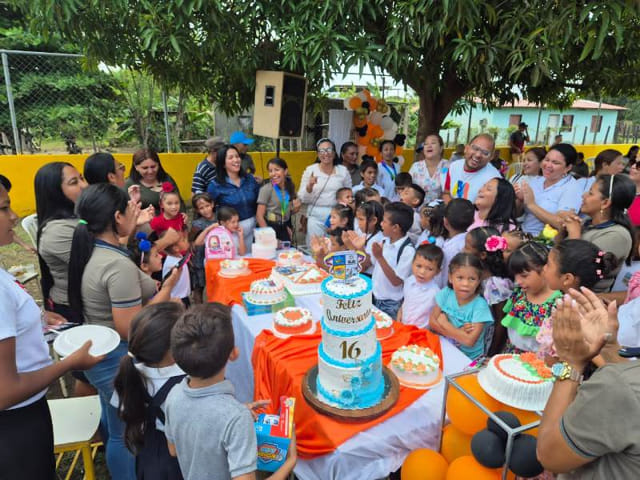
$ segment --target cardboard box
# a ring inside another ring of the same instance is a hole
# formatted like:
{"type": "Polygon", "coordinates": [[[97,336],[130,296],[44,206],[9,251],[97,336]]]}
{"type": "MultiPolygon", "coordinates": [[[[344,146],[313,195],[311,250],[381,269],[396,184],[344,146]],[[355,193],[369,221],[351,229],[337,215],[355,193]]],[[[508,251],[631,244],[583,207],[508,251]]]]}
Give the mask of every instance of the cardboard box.
{"type": "Polygon", "coordinates": [[[285,462],[294,426],[293,424],[294,414],[295,398],[282,396],[280,399],[280,411],[278,415],[260,414],[254,425],[257,437],[258,455],[258,460],[257,469],[265,471],[274,472],[285,462]]]}

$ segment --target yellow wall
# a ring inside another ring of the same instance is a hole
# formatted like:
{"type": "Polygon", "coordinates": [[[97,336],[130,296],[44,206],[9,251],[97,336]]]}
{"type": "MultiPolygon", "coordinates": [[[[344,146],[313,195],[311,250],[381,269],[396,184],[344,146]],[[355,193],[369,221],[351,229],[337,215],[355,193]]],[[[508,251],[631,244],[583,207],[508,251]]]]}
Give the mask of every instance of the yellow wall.
{"type": "MultiPolygon", "coordinates": [[[[35,209],[35,201],[33,183],[36,172],[39,168],[47,163],[57,161],[63,161],[71,163],[82,172],[84,161],[88,156],[84,154],[76,155],[60,154],[36,154],[32,155],[0,155],[0,173],[8,177],[12,183],[11,200],[13,209],[20,217],[33,213],[35,209]]],[[[185,200],[190,198],[191,179],[196,166],[203,157],[203,153],[159,153],[164,168],[176,181],[185,200]]],[[[289,171],[297,186],[304,169],[315,160],[315,152],[281,152],[281,157],[289,164],[289,171]]],[[[586,158],[594,157],[601,151],[607,148],[614,148],[626,154],[631,144],[620,144],[618,145],[576,145],[577,150],[583,152],[586,158]]],[[[275,152],[250,152],[257,168],[257,175],[266,176],[266,165],[269,159],[275,157],[275,152]]],[[[117,154],[113,156],[127,166],[127,175],[131,164],[131,154],[117,154]]],[[[413,160],[413,150],[408,150],[405,154],[406,161],[403,170],[407,172],[413,160]]],[[[508,148],[501,147],[501,157],[505,159],[510,158],[508,148]]],[[[453,149],[446,149],[444,155],[447,159],[451,156],[453,149]]]]}

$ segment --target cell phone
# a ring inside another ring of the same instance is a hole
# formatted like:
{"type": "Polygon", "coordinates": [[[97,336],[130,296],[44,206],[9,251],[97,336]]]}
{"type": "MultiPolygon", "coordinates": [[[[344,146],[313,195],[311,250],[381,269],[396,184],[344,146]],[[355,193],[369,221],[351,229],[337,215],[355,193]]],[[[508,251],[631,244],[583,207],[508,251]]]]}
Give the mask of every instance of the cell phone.
{"type": "Polygon", "coordinates": [[[619,356],[626,358],[640,357],[640,347],[621,347],[618,352],[619,356]]]}
{"type": "Polygon", "coordinates": [[[162,282],[164,283],[166,280],[171,274],[174,268],[178,269],[178,270],[182,268],[190,259],[191,257],[191,253],[188,253],[182,257],[177,264],[168,271],[166,275],[164,275],[162,282]]]}

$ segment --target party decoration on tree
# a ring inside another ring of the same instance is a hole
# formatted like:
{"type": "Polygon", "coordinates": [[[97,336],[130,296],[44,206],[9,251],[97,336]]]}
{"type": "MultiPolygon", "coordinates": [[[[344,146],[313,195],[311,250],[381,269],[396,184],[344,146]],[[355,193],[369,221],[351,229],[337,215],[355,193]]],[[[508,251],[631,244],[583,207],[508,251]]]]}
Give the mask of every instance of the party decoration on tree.
{"type": "MultiPolygon", "coordinates": [[[[448,392],[446,403],[446,412],[453,425],[461,431],[469,435],[473,435],[486,427],[488,416],[483,412],[454,387],[451,387],[448,392]]],[[[478,383],[477,374],[459,377],[456,382],[477,401],[490,411],[494,411],[501,410],[502,404],[487,394],[478,383]]]]}
{"type": "Polygon", "coordinates": [[[486,468],[476,461],[473,456],[465,456],[457,459],[452,463],[450,465],[446,476],[446,480],[497,480],[501,478],[500,470],[486,468]]]}
{"type": "Polygon", "coordinates": [[[376,99],[367,88],[352,97],[345,99],[344,104],[345,108],[354,112],[353,119],[353,124],[356,131],[356,141],[359,147],[359,156],[368,155],[380,162],[381,158],[379,147],[383,140],[392,140],[396,145],[396,156],[402,155],[403,138],[401,144],[396,142],[400,116],[395,111],[397,117],[393,115],[394,109],[388,105],[384,99],[376,99]]]}
{"type": "Polygon", "coordinates": [[[453,424],[449,424],[443,429],[442,438],[441,453],[446,460],[450,463],[462,456],[467,456],[471,455],[471,437],[457,429],[453,424]]]}
{"type": "Polygon", "coordinates": [[[471,450],[474,458],[482,465],[488,468],[496,469],[503,466],[505,462],[505,444],[497,434],[492,431],[485,429],[475,434],[472,439],[471,444],[471,450]]]}
{"type": "Polygon", "coordinates": [[[443,456],[433,450],[424,448],[412,451],[407,457],[404,462],[401,469],[401,480],[445,480],[448,478],[447,473],[449,465],[443,456]]]}
{"type": "MultiPolygon", "coordinates": [[[[516,415],[511,412],[507,411],[499,411],[494,413],[498,417],[511,428],[514,429],[521,426],[521,423],[516,415]]],[[[492,418],[488,418],[487,425],[488,430],[496,434],[501,440],[501,441],[506,443],[508,435],[506,431],[497,424],[492,418]]]]}
{"type": "Polygon", "coordinates": [[[528,478],[540,475],[544,470],[543,466],[538,462],[536,452],[537,440],[534,436],[526,434],[520,434],[514,441],[512,452],[509,463],[509,469],[515,474],[520,477],[528,478]]]}

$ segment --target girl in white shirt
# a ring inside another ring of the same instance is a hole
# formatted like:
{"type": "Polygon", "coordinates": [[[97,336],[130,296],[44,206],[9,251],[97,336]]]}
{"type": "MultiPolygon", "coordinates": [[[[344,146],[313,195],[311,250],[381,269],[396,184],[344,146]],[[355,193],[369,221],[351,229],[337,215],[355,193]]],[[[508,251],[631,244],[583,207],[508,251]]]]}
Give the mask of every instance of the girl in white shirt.
{"type": "Polygon", "coordinates": [[[169,454],[166,438],[164,434],[164,412],[165,400],[171,389],[183,379],[186,374],[176,365],[170,350],[171,330],[185,309],[177,302],[164,302],[145,307],[131,321],[129,333],[128,355],[122,358],[119,369],[114,381],[115,389],[111,404],[118,408],[118,414],[125,423],[125,440],[127,447],[136,457],[136,473],[138,478],[162,478],[168,480],[181,480],[182,476],[177,459],[169,454]]]}

